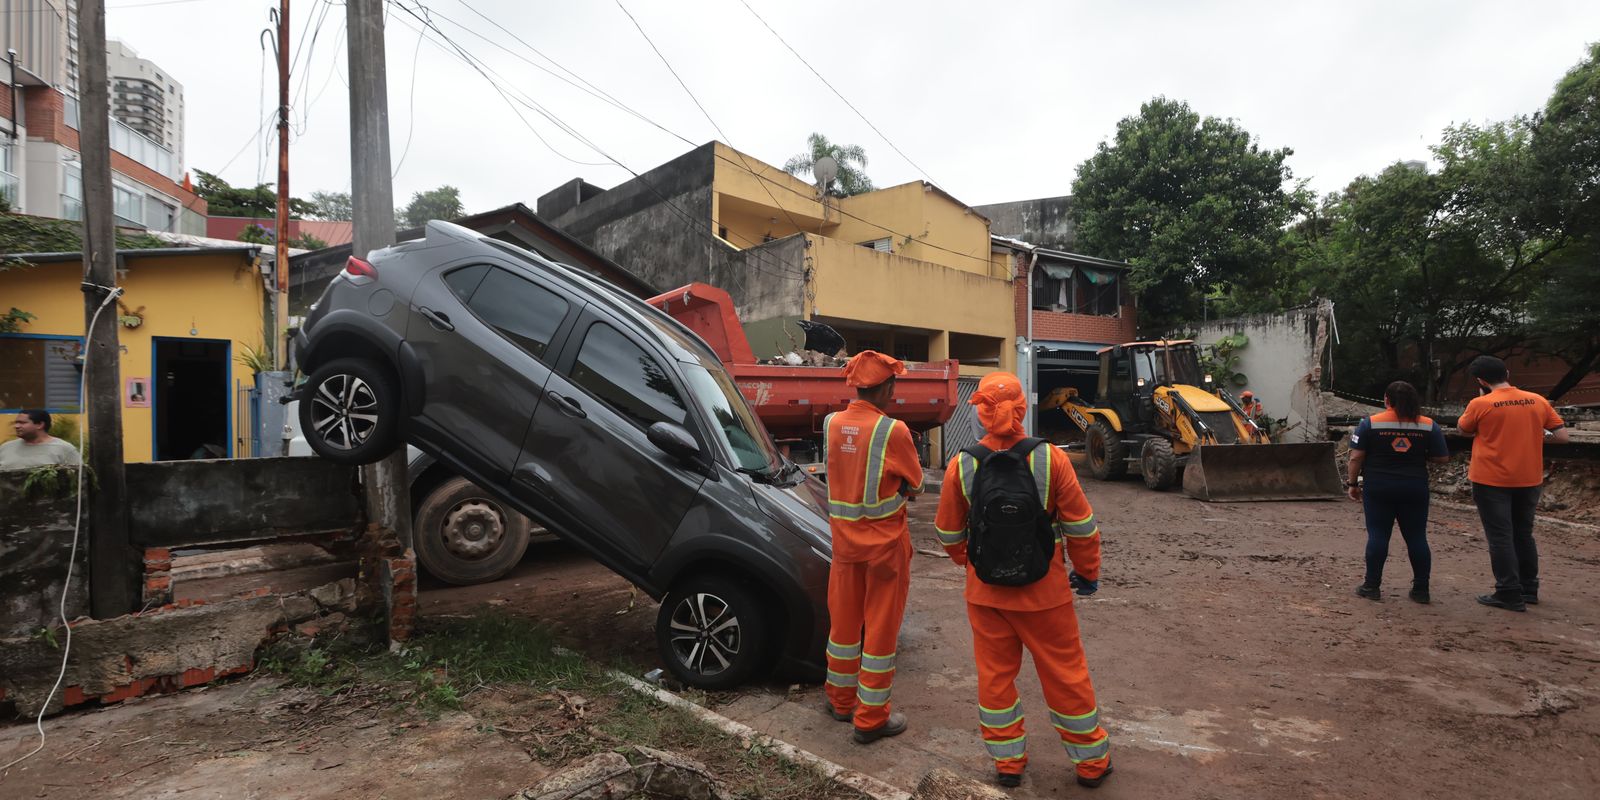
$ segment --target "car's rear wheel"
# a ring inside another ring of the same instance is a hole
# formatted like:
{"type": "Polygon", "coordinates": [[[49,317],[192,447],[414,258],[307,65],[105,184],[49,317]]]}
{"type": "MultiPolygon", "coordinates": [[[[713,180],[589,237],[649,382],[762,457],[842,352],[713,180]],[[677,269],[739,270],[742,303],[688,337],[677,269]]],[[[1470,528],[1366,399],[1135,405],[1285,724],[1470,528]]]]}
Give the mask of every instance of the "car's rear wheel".
{"type": "Polygon", "coordinates": [[[764,662],[771,612],[758,595],[739,583],[719,575],[704,574],[690,577],[673,588],[663,600],[658,615],[656,629],[659,653],[670,673],[688,686],[707,690],[728,689],[746,682],[764,662]]]}
{"type": "Polygon", "coordinates": [[[398,419],[401,405],[395,381],[383,367],[365,359],[348,358],[334,360],[315,369],[307,381],[299,406],[301,429],[307,443],[318,455],[342,464],[366,464],[381,460],[399,446],[398,419]]]}
{"type": "Polygon", "coordinates": [[[414,522],[414,537],[418,559],[424,569],[436,578],[455,585],[471,585],[500,579],[520,562],[528,546],[533,526],[529,519],[490,495],[465,478],[452,477],[433,489],[419,506],[414,522]]]}

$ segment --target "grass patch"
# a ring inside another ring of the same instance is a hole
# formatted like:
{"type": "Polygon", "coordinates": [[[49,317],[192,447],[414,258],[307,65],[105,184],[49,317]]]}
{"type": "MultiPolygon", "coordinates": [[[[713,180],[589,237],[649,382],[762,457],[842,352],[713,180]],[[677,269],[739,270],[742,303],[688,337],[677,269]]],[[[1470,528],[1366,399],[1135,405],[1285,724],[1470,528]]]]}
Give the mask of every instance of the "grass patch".
{"type": "Polygon", "coordinates": [[[686,712],[640,694],[610,676],[607,667],[557,648],[549,632],[529,619],[501,612],[488,612],[473,617],[428,620],[404,650],[394,654],[382,647],[340,638],[299,650],[282,643],[262,656],[260,669],[283,676],[289,685],[312,689],[324,696],[377,696],[399,710],[415,710],[431,716],[467,707],[469,695],[489,689],[471,702],[471,710],[486,725],[515,740],[539,761],[555,766],[592,753],[638,745],[681,753],[701,762],[725,781],[736,796],[744,798],[805,798],[809,800],[856,797],[807,767],[791,764],[762,747],[749,748],[686,712]]]}

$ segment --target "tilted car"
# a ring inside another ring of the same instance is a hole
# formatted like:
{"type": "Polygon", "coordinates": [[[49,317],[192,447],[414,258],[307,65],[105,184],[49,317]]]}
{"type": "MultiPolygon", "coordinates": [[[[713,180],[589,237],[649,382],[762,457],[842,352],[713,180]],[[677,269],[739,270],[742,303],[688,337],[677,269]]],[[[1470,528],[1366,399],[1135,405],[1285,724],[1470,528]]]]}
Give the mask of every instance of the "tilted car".
{"type": "MultiPolygon", "coordinates": [[[[651,306],[584,273],[450,223],[430,222],[424,238],[352,258],[312,308],[295,338],[296,363],[306,377],[295,390],[301,431],[316,454],[347,464],[371,463],[407,442],[662,601],[656,625],[658,647],[669,670],[686,684],[725,689],[776,665],[785,674],[817,675],[828,624],[825,597],[831,549],[823,486],[782,457],[711,349],[686,328],[651,306]]],[[[418,551],[439,545],[437,528],[416,530],[418,551]]]]}

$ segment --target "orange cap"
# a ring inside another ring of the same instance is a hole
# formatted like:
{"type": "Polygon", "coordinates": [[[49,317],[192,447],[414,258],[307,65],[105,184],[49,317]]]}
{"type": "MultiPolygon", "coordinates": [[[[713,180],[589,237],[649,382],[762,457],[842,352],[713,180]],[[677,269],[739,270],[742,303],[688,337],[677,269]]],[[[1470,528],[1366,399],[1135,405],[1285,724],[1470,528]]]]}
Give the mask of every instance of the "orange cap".
{"type": "Polygon", "coordinates": [[[975,406],[979,420],[987,432],[997,435],[1020,435],[1024,433],[1023,423],[1028,403],[1019,381],[1015,375],[1005,372],[993,372],[982,378],[969,403],[975,406]]]}
{"type": "Polygon", "coordinates": [[[864,350],[851,358],[845,367],[845,379],[847,386],[855,388],[869,388],[881,385],[892,377],[905,374],[906,369],[902,361],[872,350],[864,350]]]}

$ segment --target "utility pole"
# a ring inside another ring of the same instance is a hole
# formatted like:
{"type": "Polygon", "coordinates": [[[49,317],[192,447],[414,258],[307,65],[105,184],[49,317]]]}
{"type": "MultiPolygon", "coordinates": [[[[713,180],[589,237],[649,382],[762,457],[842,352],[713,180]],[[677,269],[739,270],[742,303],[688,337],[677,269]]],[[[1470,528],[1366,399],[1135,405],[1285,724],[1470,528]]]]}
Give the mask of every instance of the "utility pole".
{"type": "MultiPolygon", "coordinates": [[[[393,245],[395,237],[387,100],[383,0],[347,0],[348,57],[350,98],[353,235],[352,255],[365,258],[370,251],[393,245]]],[[[400,448],[384,460],[363,468],[362,477],[367,490],[368,520],[392,531],[408,549],[412,546],[409,490],[405,448],[400,448]]]]}
{"type": "Polygon", "coordinates": [[[277,52],[279,83],[278,135],[278,172],[274,270],[277,288],[276,309],[276,330],[273,335],[279,369],[286,369],[289,362],[286,332],[288,325],[289,262],[288,257],[289,189],[289,95],[290,89],[289,40],[290,0],[280,0],[277,28],[277,52]]]}
{"type": "Polygon", "coordinates": [[[84,201],[84,276],[86,345],[83,403],[87,417],[88,467],[95,480],[85,481],[91,494],[89,551],[91,614],[101,620],[137,610],[140,560],[134,557],[128,536],[119,361],[120,351],[115,309],[96,315],[118,278],[110,157],[109,96],[103,0],[80,0],[77,10],[82,64],[79,76],[81,160],[84,201]]]}

